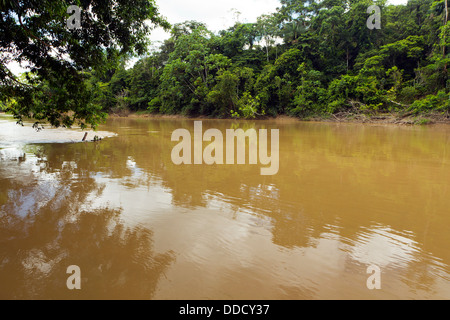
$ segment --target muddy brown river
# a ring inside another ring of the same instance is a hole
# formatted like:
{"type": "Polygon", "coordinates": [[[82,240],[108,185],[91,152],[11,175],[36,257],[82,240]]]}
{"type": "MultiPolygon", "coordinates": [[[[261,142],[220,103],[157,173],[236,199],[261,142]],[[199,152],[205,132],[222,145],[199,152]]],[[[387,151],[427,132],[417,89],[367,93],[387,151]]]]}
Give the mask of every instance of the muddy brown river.
{"type": "Polygon", "coordinates": [[[223,132],[231,128],[279,129],[279,171],[273,176],[260,175],[260,165],[175,165],[170,157],[176,142],[171,141],[172,132],[182,127],[194,131],[194,121],[177,119],[110,119],[89,137],[97,135],[105,139],[99,142],[78,143],[85,134],[79,130],[45,129],[38,133],[29,127],[17,127],[12,119],[2,115],[0,124],[0,299],[275,299],[290,300],[317,299],[450,299],[450,126],[403,126],[315,123],[305,123],[292,120],[255,121],[203,120],[204,129],[215,128],[223,132]],[[68,266],[79,266],[81,290],[68,288],[68,266]],[[368,268],[376,266],[380,271],[376,278],[380,287],[370,289],[368,268]]]}

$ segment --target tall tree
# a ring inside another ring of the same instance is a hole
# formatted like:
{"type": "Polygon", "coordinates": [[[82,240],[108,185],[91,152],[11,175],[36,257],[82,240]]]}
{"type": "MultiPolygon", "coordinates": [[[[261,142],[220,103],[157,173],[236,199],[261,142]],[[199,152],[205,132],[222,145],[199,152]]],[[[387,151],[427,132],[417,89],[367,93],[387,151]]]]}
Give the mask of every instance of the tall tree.
{"type": "Polygon", "coordinates": [[[261,40],[263,40],[266,53],[266,58],[269,62],[269,50],[274,43],[275,45],[276,37],[278,34],[278,28],[277,30],[276,20],[274,15],[263,15],[258,18],[257,27],[258,32],[260,36],[261,40]]]}
{"type": "Polygon", "coordinates": [[[16,103],[9,109],[20,122],[25,117],[31,117],[39,121],[48,121],[55,126],[70,126],[77,123],[83,126],[90,125],[95,127],[103,117],[100,107],[93,104],[92,95],[85,83],[86,72],[95,68],[103,69],[123,55],[144,54],[148,41],[147,37],[154,26],[171,27],[160,15],[154,0],[76,0],[72,1],[58,0],[1,0],[0,5],[0,92],[0,100],[14,99],[16,103]],[[27,63],[33,76],[28,78],[27,84],[19,81],[9,68],[10,62],[27,63]],[[74,4],[81,8],[80,29],[71,29],[67,22],[70,15],[69,6],[74,4]]]}

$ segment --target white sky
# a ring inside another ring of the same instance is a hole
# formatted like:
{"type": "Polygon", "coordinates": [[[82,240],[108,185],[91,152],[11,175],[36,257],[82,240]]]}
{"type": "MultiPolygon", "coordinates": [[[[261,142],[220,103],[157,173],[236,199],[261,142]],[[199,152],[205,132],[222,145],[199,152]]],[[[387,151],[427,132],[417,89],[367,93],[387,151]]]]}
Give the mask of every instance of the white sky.
{"type": "MultiPolygon", "coordinates": [[[[225,1],[213,0],[156,0],[160,14],[164,16],[172,24],[183,22],[187,20],[194,20],[206,23],[208,29],[215,32],[226,29],[234,25],[236,18],[236,10],[240,13],[239,22],[256,22],[257,18],[261,15],[275,12],[276,8],[280,6],[279,0],[229,0],[225,1]]],[[[155,45],[166,39],[170,36],[161,29],[155,29],[150,36],[155,45]]],[[[17,62],[8,65],[13,73],[18,74],[24,71],[17,62]]],[[[393,4],[406,4],[408,0],[390,0],[389,2],[393,4]]]]}
{"type": "MultiPolygon", "coordinates": [[[[226,29],[235,24],[236,18],[235,10],[240,11],[239,21],[244,22],[256,22],[257,18],[261,15],[275,12],[276,8],[280,6],[279,0],[229,0],[225,1],[211,0],[156,0],[160,13],[167,18],[169,22],[173,24],[183,22],[187,20],[194,20],[205,23],[210,30],[215,32],[226,29]]],[[[168,38],[166,34],[161,30],[155,30],[150,38],[154,41],[160,41],[168,38]]]]}

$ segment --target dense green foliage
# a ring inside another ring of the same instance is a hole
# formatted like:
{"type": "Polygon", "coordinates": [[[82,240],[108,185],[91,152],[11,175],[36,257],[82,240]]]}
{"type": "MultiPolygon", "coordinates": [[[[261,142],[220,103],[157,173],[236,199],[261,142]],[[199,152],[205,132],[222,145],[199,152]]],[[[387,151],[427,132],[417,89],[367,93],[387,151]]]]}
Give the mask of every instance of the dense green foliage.
{"type": "Polygon", "coordinates": [[[104,64],[102,70],[92,69],[84,73],[90,77],[83,84],[92,94],[89,106],[100,106],[103,112],[122,113],[147,110],[152,113],[254,118],[260,116],[285,114],[303,117],[349,112],[386,112],[419,113],[431,111],[450,112],[450,83],[448,77],[450,34],[447,0],[409,0],[407,5],[387,5],[385,0],[280,0],[280,7],[272,15],[263,15],[254,23],[237,23],[227,30],[213,33],[201,22],[191,21],[174,25],[171,30],[171,37],[155,52],[141,59],[131,68],[127,69],[125,59],[116,65],[104,64]],[[381,28],[371,30],[367,27],[368,7],[374,4],[380,6],[382,15],[381,28]]]}
{"type": "Polygon", "coordinates": [[[386,1],[375,1],[382,11],[382,28],[371,30],[367,27],[367,8],[374,3],[370,0],[325,0],[321,1],[281,0],[281,6],[274,14],[260,17],[256,23],[236,23],[232,28],[213,34],[202,23],[191,21],[173,26],[172,36],[158,51],[140,61],[130,70],[119,69],[107,83],[102,81],[101,103],[111,111],[148,109],[154,113],[253,118],[262,115],[288,114],[303,117],[343,112],[408,112],[417,113],[433,110],[450,111],[448,72],[449,25],[446,20],[444,0],[410,0],[407,5],[386,5],[386,1]]]}
{"type": "Polygon", "coordinates": [[[154,0],[41,0],[0,0],[0,100],[19,121],[24,117],[32,117],[38,121],[47,121],[56,126],[70,126],[77,122],[80,126],[90,125],[94,126],[105,116],[102,110],[103,106],[96,103],[92,98],[96,91],[88,84],[89,74],[93,69],[100,73],[115,66],[121,57],[134,54],[141,55],[146,52],[151,25],[160,25],[169,29],[169,24],[160,17],[154,0]],[[25,79],[19,79],[8,69],[11,61],[28,64],[31,70],[25,79]],[[80,17],[81,28],[73,29],[68,26],[71,15],[68,7],[75,4],[82,10],[80,17]]]}

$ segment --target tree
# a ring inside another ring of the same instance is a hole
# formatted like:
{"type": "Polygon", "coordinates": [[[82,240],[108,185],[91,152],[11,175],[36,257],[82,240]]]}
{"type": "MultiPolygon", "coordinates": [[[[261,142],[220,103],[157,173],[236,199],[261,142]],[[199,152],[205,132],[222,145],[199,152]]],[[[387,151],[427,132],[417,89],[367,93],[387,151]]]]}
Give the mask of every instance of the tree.
{"type": "Polygon", "coordinates": [[[309,28],[312,15],[313,9],[312,9],[314,1],[306,0],[281,0],[282,6],[278,10],[275,16],[279,25],[281,26],[281,32],[280,32],[284,39],[285,43],[295,43],[301,34],[305,33],[309,28]]]}
{"type": "Polygon", "coordinates": [[[137,62],[132,69],[129,70],[130,103],[132,111],[145,110],[150,102],[159,95],[159,88],[160,78],[163,68],[159,55],[156,54],[142,59],[137,62]]]}
{"type": "Polygon", "coordinates": [[[247,24],[238,23],[226,31],[224,30],[219,33],[218,44],[219,49],[222,53],[228,57],[233,59],[237,56],[241,55],[247,48],[252,50],[256,40],[257,36],[256,24],[247,23],[247,24]]]}
{"type": "MultiPolygon", "coordinates": [[[[347,112],[401,111],[410,107],[418,112],[432,110],[448,110],[450,105],[447,101],[450,84],[448,77],[450,26],[448,15],[447,0],[409,0],[406,5],[387,5],[387,0],[281,0],[281,6],[276,12],[260,16],[255,23],[236,23],[231,27],[216,34],[207,30],[203,23],[192,21],[176,24],[171,31],[172,36],[151,57],[141,60],[130,70],[125,70],[122,64],[103,60],[104,75],[97,69],[83,70],[82,75],[90,76],[85,92],[94,91],[94,99],[84,98],[94,105],[101,105],[103,110],[110,110],[120,104],[134,110],[148,109],[155,112],[224,117],[233,116],[251,118],[262,115],[292,114],[304,117],[316,114],[347,112]],[[367,8],[374,3],[382,8],[382,30],[370,30],[367,26],[367,8]],[[278,38],[284,41],[275,45],[278,38]]],[[[12,109],[17,108],[17,101],[9,100],[6,104],[12,109]]],[[[50,75],[45,81],[56,83],[61,79],[50,75]]],[[[119,52],[110,50],[104,53],[119,57],[119,52]]],[[[45,101],[45,95],[33,97],[38,102],[45,101]]],[[[80,85],[69,90],[80,90],[80,85]]],[[[47,89],[56,85],[45,84],[47,89]]]]}
{"type": "Polygon", "coordinates": [[[0,4],[0,46],[1,50],[0,61],[0,100],[15,99],[17,103],[13,107],[8,109],[20,123],[24,117],[33,117],[38,122],[48,121],[54,126],[72,126],[75,122],[83,127],[87,125],[96,126],[105,116],[101,111],[102,107],[93,103],[93,94],[85,82],[88,72],[94,69],[105,70],[123,55],[139,55],[145,53],[148,42],[147,38],[153,26],[169,28],[169,24],[160,16],[154,0],[135,0],[131,2],[127,0],[79,0],[74,2],[81,10],[81,28],[72,30],[67,25],[69,1],[60,0],[45,1],[21,0],[3,0],[0,4]],[[19,81],[8,68],[9,62],[29,63],[33,78],[29,77],[27,83],[19,81]],[[150,26],[146,21],[152,22],[150,26]]]}
{"type": "Polygon", "coordinates": [[[231,60],[227,57],[214,51],[214,45],[216,41],[213,34],[203,26],[199,26],[187,34],[180,35],[174,42],[174,50],[170,54],[161,76],[160,95],[162,104],[161,111],[165,113],[176,113],[181,112],[187,114],[201,114],[208,113],[209,106],[207,100],[207,96],[209,92],[215,85],[217,81],[216,76],[220,70],[228,68],[231,64],[231,60]]]}
{"type": "Polygon", "coordinates": [[[258,21],[256,27],[260,37],[263,41],[266,52],[267,61],[269,61],[269,48],[275,44],[275,39],[277,35],[277,28],[275,19],[273,15],[263,15],[258,18],[258,21]]]}

